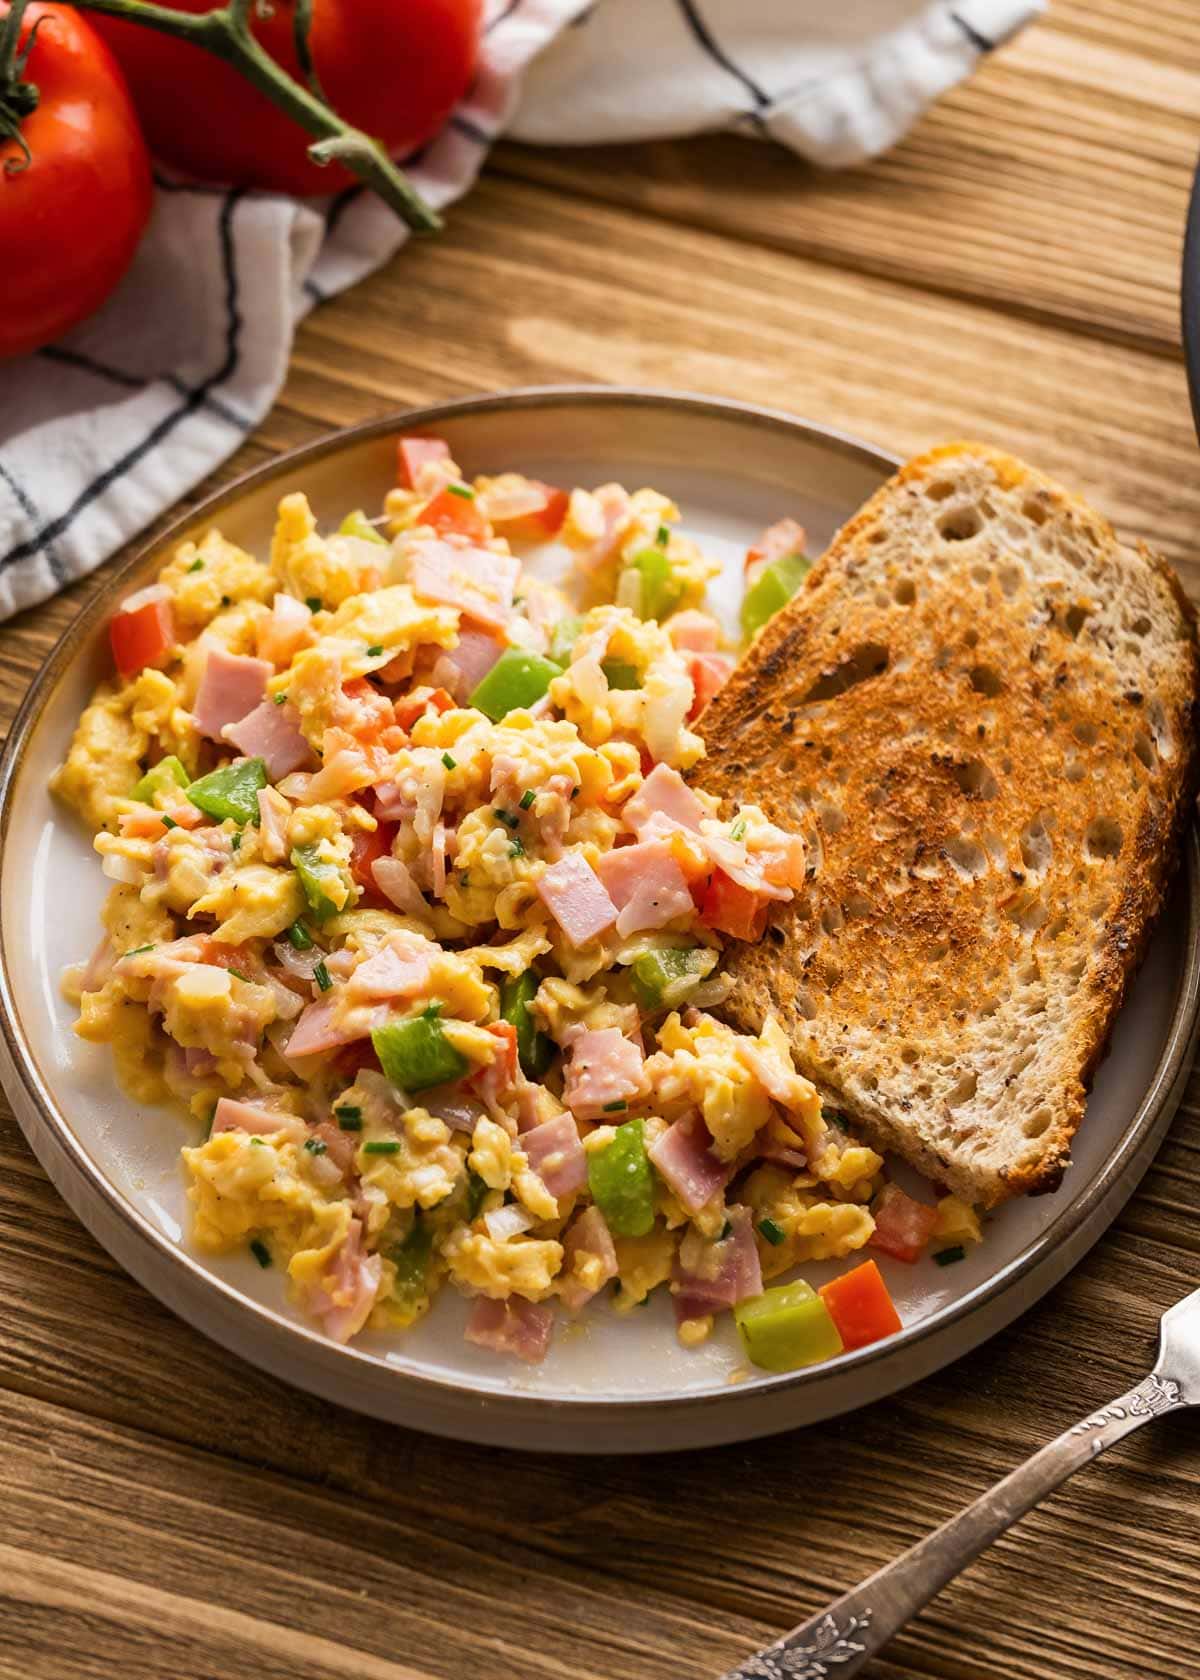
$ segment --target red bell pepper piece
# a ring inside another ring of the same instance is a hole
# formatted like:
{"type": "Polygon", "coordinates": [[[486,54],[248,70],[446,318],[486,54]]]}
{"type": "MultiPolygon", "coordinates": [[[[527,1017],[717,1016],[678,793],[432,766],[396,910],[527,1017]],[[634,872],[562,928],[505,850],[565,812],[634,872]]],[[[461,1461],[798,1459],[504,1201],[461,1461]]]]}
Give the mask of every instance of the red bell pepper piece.
{"type": "Polygon", "coordinates": [[[902,1323],[876,1261],[869,1260],[821,1287],[818,1292],[825,1303],[847,1350],[867,1345],[901,1330],[902,1323]]]}
{"type": "Polygon", "coordinates": [[[718,867],[713,870],[699,906],[701,922],[714,930],[742,940],[754,941],[760,938],[765,928],[768,909],[767,902],[735,881],[718,867]]]}
{"type": "Polygon", "coordinates": [[[169,598],[155,594],[149,599],[145,599],[147,592],[140,592],[121,607],[110,622],[110,641],[115,664],[121,676],[133,675],[148,666],[158,667],[165,663],[175,646],[177,639],[172,607],[169,598]]]}
{"type": "Polygon", "coordinates": [[[375,861],[391,853],[391,849],[398,825],[380,820],[375,831],[356,829],[353,834],[350,864],[351,875],[362,891],[377,897],[379,896],[371,868],[375,861]]]}
{"type": "Polygon", "coordinates": [[[474,498],[461,495],[450,489],[443,489],[417,514],[417,524],[430,526],[441,535],[460,535],[475,543],[486,543],[492,535],[490,524],[475,504],[474,498]]]}

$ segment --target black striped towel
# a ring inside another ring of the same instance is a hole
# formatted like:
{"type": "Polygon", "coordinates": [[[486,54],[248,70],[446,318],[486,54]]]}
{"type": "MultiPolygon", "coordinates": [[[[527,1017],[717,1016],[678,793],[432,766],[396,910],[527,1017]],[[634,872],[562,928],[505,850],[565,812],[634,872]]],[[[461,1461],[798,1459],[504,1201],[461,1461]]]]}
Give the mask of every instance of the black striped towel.
{"type": "MultiPolygon", "coordinates": [[[[59,345],[0,369],[0,620],[31,605],[95,568],[223,460],[264,416],[283,382],[295,323],[316,303],[355,282],[396,252],[405,234],[390,212],[357,190],[323,204],[161,181],[150,229],[132,270],[101,312],[59,345]]],[[[493,138],[502,130],[525,141],[560,144],[639,139],[731,126],[778,140],[815,161],[835,166],[857,162],[890,146],[928,104],[1042,9],[1041,0],[720,0],[490,0],[484,54],[477,83],[440,136],[408,167],[419,189],[440,208],[468,189],[493,138]]]]}

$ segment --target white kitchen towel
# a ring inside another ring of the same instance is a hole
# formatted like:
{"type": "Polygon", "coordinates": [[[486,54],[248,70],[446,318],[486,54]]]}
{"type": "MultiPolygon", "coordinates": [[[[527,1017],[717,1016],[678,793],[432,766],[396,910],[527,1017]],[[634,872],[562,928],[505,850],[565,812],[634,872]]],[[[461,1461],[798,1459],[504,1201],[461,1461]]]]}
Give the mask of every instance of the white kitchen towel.
{"type": "MultiPolygon", "coordinates": [[[[302,204],[278,196],[160,181],[152,222],[130,273],[100,313],[58,345],[0,367],[0,620],[93,570],[212,470],[264,416],[282,385],[295,326],[308,309],[363,277],[399,249],[406,232],[389,210],[364,191],[302,204]]],[[[815,162],[840,166],[860,161],[890,146],[930,103],[1043,8],[1040,0],[723,0],[489,0],[481,68],[474,86],[443,131],[407,168],[419,190],[440,210],[468,190],[498,133],[547,145],[632,140],[727,127],[784,143],[815,162]]]]}

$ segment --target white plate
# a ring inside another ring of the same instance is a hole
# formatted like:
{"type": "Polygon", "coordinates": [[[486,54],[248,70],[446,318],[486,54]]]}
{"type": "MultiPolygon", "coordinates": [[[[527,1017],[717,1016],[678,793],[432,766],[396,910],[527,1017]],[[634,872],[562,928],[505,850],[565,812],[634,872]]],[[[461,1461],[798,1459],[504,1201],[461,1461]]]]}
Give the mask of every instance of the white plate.
{"type": "MultiPolygon", "coordinates": [[[[1066,1272],[1115,1215],[1148,1165],[1182,1091],[1197,1008],[1197,867],[1191,841],[1188,872],[1134,988],[1095,1086],[1065,1185],[1056,1195],[1008,1206],[989,1221],[986,1243],[956,1267],[882,1262],[907,1329],[890,1341],[786,1378],[747,1371],[730,1321],[699,1351],[679,1348],[665,1297],[625,1318],[602,1306],[560,1330],[548,1360],[534,1371],[502,1361],[462,1341],[466,1304],[447,1289],[422,1324],[403,1336],[365,1335],[349,1350],[328,1343],[286,1302],[281,1271],[262,1272],[248,1255],[214,1261],[188,1250],[186,1197],[177,1154],[189,1124],[170,1110],[138,1109],[116,1087],[106,1049],[80,1044],[57,986],[62,967],[91,953],[105,885],[86,835],[51,802],[45,786],[94,683],[108,670],[106,622],[117,600],[156,570],[173,544],[213,522],[243,546],[264,554],[278,496],[303,487],[324,523],[356,506],[377,507],[394,477],[394,437],[404,428],[446,435],[466,472],[522,469],[553,482],[652,484],[682,504],[684,528],[730,564],[722,599],[733,610],[742,553],[750,537],[784,514],[800,518],[819,549],[892,467],[887,456],[797,421],[728,403],[647,393],[585,390],[520,393],[453,404],[368,425],[283,457],[212,500],[112,578],[66,635],[29,693],[0,764],[0,994],[3,1082],[31,1144],[68,1203],[114,1256],[168,1305],[224,1345],[297,1385],[389,1420],[489,1443],[579,1451],[674,1449],[750,1437],[839,1413],[900,1387],[954,1358],[1011,1320],[1066,1272]]],[[[814,1284],[842,1268],[833,1263],[804,1268],[814,1284]]]]}

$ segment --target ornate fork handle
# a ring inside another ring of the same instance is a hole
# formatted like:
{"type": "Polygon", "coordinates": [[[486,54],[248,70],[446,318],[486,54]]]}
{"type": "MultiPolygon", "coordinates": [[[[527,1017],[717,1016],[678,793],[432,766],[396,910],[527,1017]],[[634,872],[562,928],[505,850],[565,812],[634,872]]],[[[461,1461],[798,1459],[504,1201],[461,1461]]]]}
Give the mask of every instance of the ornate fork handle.
{"type": "Polygon", "coordinates": [[[730,1670],[723,1680],[849,1680],[966,1565],[1077,1469],[1151,1419],[1185,1404],[1178,1383],[1155,1372],[1108,1406],[1098,1410],[1047,1445],[973,1503],[893,1561],[780,1640],[730,1670]]]}

